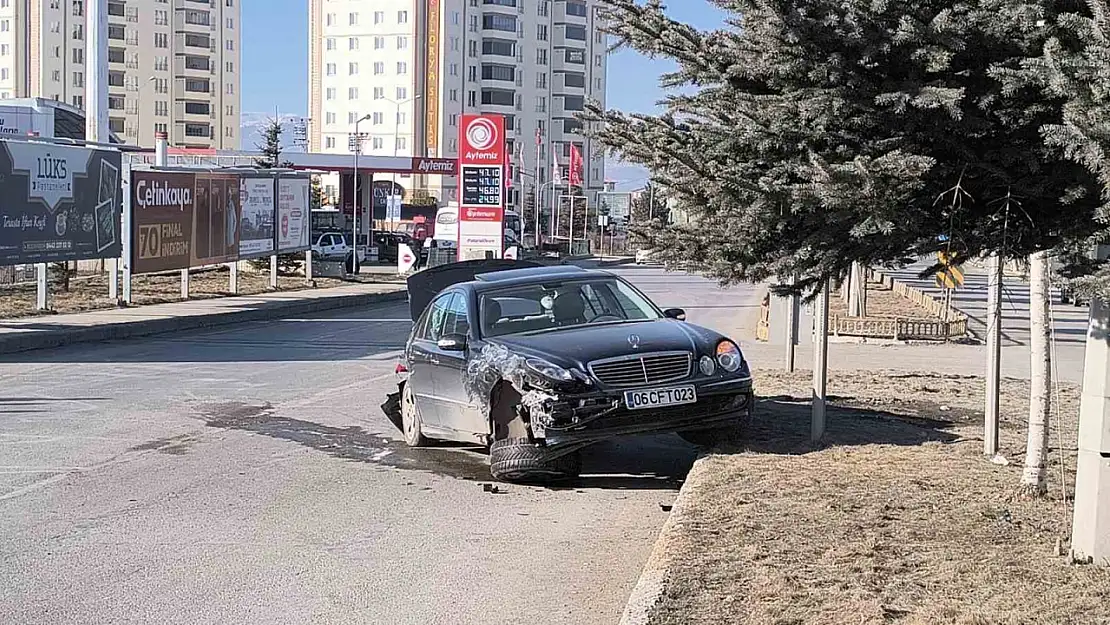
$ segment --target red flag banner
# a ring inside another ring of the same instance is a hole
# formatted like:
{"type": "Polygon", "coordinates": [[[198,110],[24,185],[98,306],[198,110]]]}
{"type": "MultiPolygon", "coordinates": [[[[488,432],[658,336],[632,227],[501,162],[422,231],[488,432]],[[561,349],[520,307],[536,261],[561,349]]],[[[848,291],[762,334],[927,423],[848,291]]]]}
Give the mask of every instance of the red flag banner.
{"type": "Polygon", "coordinates": [[[583,182],[583,161],[582,156],[576,145],[571,144],[570,163],[568,179],[571,186],[582,186],[583,182]]]}

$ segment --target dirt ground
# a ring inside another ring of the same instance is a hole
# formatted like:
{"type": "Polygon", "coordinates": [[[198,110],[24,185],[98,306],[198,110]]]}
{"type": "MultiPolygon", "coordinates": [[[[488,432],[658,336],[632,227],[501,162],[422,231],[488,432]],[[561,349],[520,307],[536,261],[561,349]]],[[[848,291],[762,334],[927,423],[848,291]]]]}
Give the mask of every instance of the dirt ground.
{"type": "MultiPolygon", "coordinates": [[[[70,313],[116,307],[116,301],[108,299],[108,274],[87,274],[71,279],[69,292],[63,292],[59,284],[51,284],[51,305],[54,313],[70,313]]],[[[132,277],[132,301],[136,306],[180,301],[180,276],[176,273],[172,275],[140,275],[132,277]]],[[[33,285],[0,286],[0,318],[15,318],[46,314],[35,310],[36,289],[33,285]]],[[[190,299],[205,299],[230,296],[228,269],[220,269],[193,273],[190,278],[190,299]]],[[[271,292],[268,273],[258,273],[240,268],[238,295],[249,295],[271,292]]],[[[356,280],[342,280],[334,278],[315,278],[315,288],[329,288],[356,283],[402,282],[395,274],[360,274],[356,280]]],[[[279,276],[277,291],[291,291],[309,288],[303,276],[279,276]]]]}
{"type": "Polygon", "coordinates": [[[1067,554],[1079,391],[1068,385],[1058,389],[1049,468],[1049,496],[1032,500],[1016,494],[1024,451],[1028,382],[1008,380],[1003,384],[1001,445],[1010,466],[996,466],[982,457],[983,380],[970,377],[877,373],[831,373],[828,443],[815,449],[808,441],[810,412],[804,398],[789,397],[787,389],[806,388],[810,373],[766,372],[757,379],[761,403],[743,443],[716,451],[687,477],[688,503],[676,508],[675,528],[661,536],[672,558],[666,589],[651,622],[657,625],[737,623],[747,625],[1050,625],[1110,623],[1110,568],[1073,565],[1056,551],[1067,554]]]}
{"type": "MultiPolygon", "coordinates": [[[[867,286],[867,318],[892,318],[933,319],[938,318],[904,297],[883,286],[881,283],[869,282],[867,286]]],[[[838,289],[830,293],[830,316],[848,317],[847,302],[841,297],[838,289]]]]}

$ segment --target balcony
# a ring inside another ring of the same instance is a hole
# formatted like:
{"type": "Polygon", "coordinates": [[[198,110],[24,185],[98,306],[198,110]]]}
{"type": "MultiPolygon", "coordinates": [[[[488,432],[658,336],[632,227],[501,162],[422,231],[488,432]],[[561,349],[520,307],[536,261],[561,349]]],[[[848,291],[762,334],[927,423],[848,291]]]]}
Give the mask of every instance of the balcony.
{"type": "Polygon", "coordinates": [[[552,51],[551,66],[551,71],[555,73],[584,73],[587,67],[588,57],[586,50],[577,48],[556,48],[552,51]]]}
{"type": "Polygon", "coordinates": [[[205,10],[185,9],[176,9],[174,17],[174,22],[175,30],[180,33],[202,33],[209,34],[213,29],[213,24],[210,12],[205,10]]]}
{"type": "Polygon", "coordinates": [[[175,112],[177,117],[184,118],[187,122],[206,123],[215,117],[214,112],[214,108],[210,102],[201,100],[179,100],[175,102],[175,112]]]}
{"type": "Polygon", "coordinates": [[[200,77],[209,77],[213,75],[214,65],[210,57],[202,54],[180,54],[175,57],[174,62],[175,69],[177,74],[182,75],[200,77]]]}
{"type": "Polygon", "coordinates": [[[554,19],[555,23],[561,23],[566,22],[574,24],[586,24],[588,21],[588,13],[589,9],[585,2],[581,2],[572,0],[568,0],[567,2],[553,3],[554,19]]]}

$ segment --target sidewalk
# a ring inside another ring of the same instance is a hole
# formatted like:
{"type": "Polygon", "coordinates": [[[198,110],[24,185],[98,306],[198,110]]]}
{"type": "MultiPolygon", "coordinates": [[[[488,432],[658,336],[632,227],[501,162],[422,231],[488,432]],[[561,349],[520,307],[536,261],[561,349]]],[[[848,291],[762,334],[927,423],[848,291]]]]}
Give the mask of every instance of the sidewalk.
{"type": "Polygon", "coordinates": [[[234,323],[272,319],[288,315],[300,315],[347,307],[363,306],[380,302],[398,302],[406,300],[407,292],[403,284],[356,284],[325,289],[290,291],[186,301],[89,312],[4,320],[0,320],[0,354],[47,348],[70,344],[122,339],[162,333],[192,330],[234,323]]]}

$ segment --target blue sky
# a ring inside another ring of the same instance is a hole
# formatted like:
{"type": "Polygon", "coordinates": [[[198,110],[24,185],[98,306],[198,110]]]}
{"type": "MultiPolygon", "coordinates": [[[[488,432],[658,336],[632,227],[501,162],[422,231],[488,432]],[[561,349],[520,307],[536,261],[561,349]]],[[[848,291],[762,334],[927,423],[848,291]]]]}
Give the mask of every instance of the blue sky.
{"type": "MultiPolygon", "coordinates": [[[[243,112],[272,113],[276,110],[283,114],[302,115],[307,114],[307,80],[308,48],[307,0],[242,0],[243,41],[242,46],[242,108],[243,112]]],[[[650,60],[630,51],[622,51],[612,56],[609,63],[608,105],[619,110],[649,112],[653,110],[662,93],[658,86],[657,76],[673,68],[668,62],[650,60]]],[[[723,15],[703,0],[669,0],[668,12],[672,17],[704,29],[722,26],[723,15]]]]}

